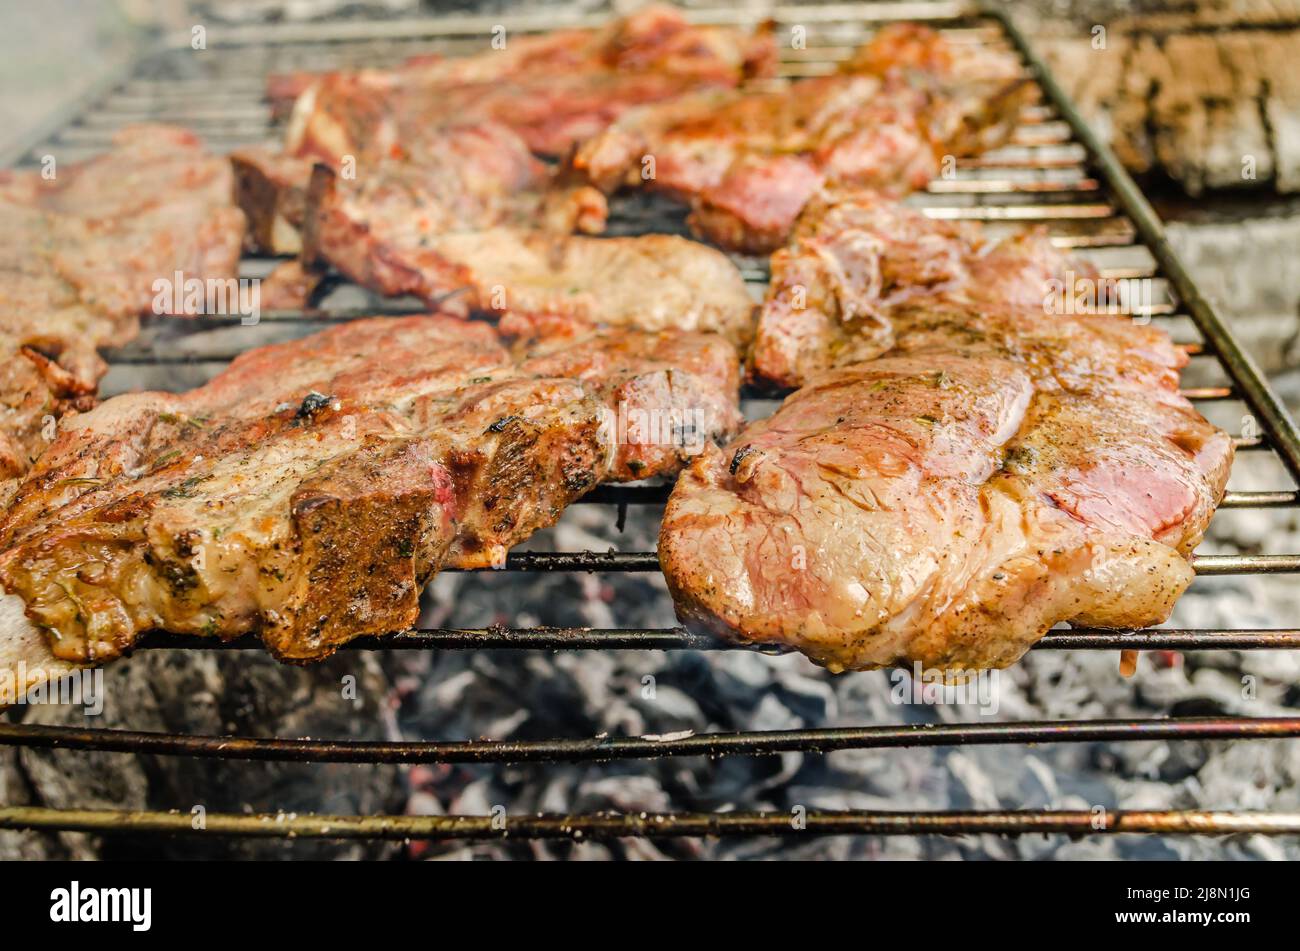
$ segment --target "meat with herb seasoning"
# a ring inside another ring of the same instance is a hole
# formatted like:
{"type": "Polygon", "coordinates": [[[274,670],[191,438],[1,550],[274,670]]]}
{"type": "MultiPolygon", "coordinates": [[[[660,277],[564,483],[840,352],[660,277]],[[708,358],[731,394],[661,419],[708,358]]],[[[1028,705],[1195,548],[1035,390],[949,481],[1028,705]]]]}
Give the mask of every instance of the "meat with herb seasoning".
{"type": "Polygon", "coordinates": [[[51,636],[35,643],[28,632],[7,632],[6,653],[18,642],[61,663],[97,663],[117,657],[149,629],[228,637],[256,631],[275,655],[290,662],[322,658],[353,637],[404,629],[415,620],[421,587],[442,566],[476,567],[499,564],[510,547],[557,519],[568,504],[602,481],[672,473],[686,457],[679,447],[625,445],[612,419],[623,404],[638,412],[698,406],[706,438],[727,439],[737,424],[738,355],[719,337],[694,334],[605,334],[515,353],[491,325],[442,316],[366,319],[246,353],[207,385],[184,394],[141,393],[119,396],[72,420],[22,484],[0,529],[0,581],[25,603],[27,616],[51,636]]]}
{"type": "MultiPolygon", "coordinates": [[[[987,346],[1005,322],[1021,314],[1042,317],[1048,300],[1080,286],[1101,287],[1095,267],[1054,247],[1044,230],[1031,229],[997,242],[987,241],[980,226],[934,220],[885,196],[867,191],[848,191],[821,196],[802,213],[789,245],[771,256],[771,275],[749,357],[751,375],[761,382],[787,387],[798,386],[821,370],[874,358],[894,348],[987,346]]],[[[1064,322],[1098,332],[1122,326],[1126,338],[1152,333],[1155,347],[1164,335],[1126,323],[1074,322],[1061,313],[1064,322]]],[[[1041,318],[1018,322],[1039,337],[1050,328],[1041,318]]],[[[1018,330],[1007,339],[1007,346],[1020,346],[1025,338],[1018,330]]]]}
{"type": "Polygon", "coordinates": [[[1048,306],[1050,284],[1077,266],[1080,280],[1095,272],[1060,255],[1033,233],[990,246],[975,229],[951,228],[875,198],[818,222],[839,222],[844,230],[810,230],[775,271],[752,362],[762,379],[801,384],[771,418],[749,425],[724,449],[709,449],[681,476],[666,507],[659,556],[682,619],[735,640],[789,645],[835,671],[917,663],[951,672],[1011,664],[1058,621],[1122,629],[1162,623],[1193,576],[1190,559],[1225,489],[1232,458],[1232,441],[1178,393],[1178,376],[1188,357],[1164,331],[1122,315],[1065,313],[1048,306]],[[801,280],[808,293],[802,310],[792,305],[801,280]]]}
{"type": "Polygon", "coordinates": [[[205,154],[196,135],[168,126],[132,126],[119,131],[109,152],[80,164],[48,164],[37,170],[0,171],[0,503],[12,489],[12,478],[22,473],[53,436],[55,421],[67,413],[88,409],[105,366],[98,349],[127,343],[137,333],[140,314],[171,312],[172,295],[157,295],[155,281],[173,282],[179,271],[185,280],[233,279],[236,275],[245,218],[232,203],[229,163],[205,154]]]}

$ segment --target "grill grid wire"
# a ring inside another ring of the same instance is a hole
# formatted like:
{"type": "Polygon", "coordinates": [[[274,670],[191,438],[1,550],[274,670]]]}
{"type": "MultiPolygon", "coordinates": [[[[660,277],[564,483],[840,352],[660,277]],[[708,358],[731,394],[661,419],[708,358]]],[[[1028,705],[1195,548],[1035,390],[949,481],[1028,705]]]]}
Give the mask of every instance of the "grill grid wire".
{"type": "MultiPolygon", "coordinates": [[[[1170,301],[1150,308],[1151,319],[1190,323],[1199,339],[1181,341],[1195,359],[1216,361],[1228,383],[1183,390],[1194,401],[1243,403],[1264,433],[1237,437],[1238,449],[1273,452],[1300,485],[1300,437],[1282,406],[1174,256],[1154,212],[1107,148],[1091,133],[1017,29],[1002,14],[961,3],[894,3],[890,4],[777,8],[778,30],[799,23],[821,28],[831,45],[817,46],[813,28],[808,50],[784,50],[783,76],[824,74],[869,34],[866,27],[895,19],[928,20],[954,42],[995,45],[1019,52],[1047,99],[1031,108],[1010,147],[958,163],[958,177],[934,182],[917,200],[931,216],[1002,224],[1046,223],[1059,246],[1100,251],[1147,251],[1154,262],[1107,263],[1100,269],[1106,278],[1151,278],[1168,283],[1170,301]]],[[[1067,721],[870,727],[662,737],[399,743],[185,735],[0,723],[0,745],[231,759],[397,763],[610,760],[671,756],[766,755],[780,752],[1008,743],[1300,737],[1300,718],[1217,717],[1162,720],[1067,721]]],[[[184,76],[189,49],[159,53],[94,91],[77,109],[52,117],[37,145],[1,157],[7,163],[36,163],[53,142],[64,161],[100,151],[118,125],[141,120],[178,121],[197,129],[215,150],[276,141],[262,93],[264,74],[275,70],[389,62],[435,44],[446,52],[476,52],[493,25],[487,18],[459,17],[413,23],[330,24],[232,31],[216,38],[208,57],[233,47],[238,54],[206,61],[207,77],[184,76]]],[[[795,828],[784,813],[687,813],[666,815],[511,816],[502,831],[487,817],[209,815],[206,834],[319,838],[597,838],[780,834],[795,828]]],[[[851,811],[807,814],[805,831],[824,834],[1097,833],[1136,832],[1175,834],[1300,832],[1300,815],[1196,811],[1081,813],[1035,811],[914,813],[851,811]]],[[[658,629],[492,628],[472,630],[426,629],[353,642],[344,649],[765,650],[722,644],[679,627],[658,629]]],[[[1035,649],[1104,650],[1300,649],[1300,630],[1165,629],[1129,632],[1076,628],[1050,632],[1035,649]]],[[[191,831],[190,817],[178,813],[0,807],[0,828],[182,834],[191,831]]],[[[654,552],[523,552],[510,553],[506,571],[656,571],[654,552]]],[[[237,353],[177,349],[135,344],[109,356],[112,365],[125,368],[224,364],[237,353]]],[[[1197,556],[1197,575],[1300,571],[1300,554],[1197,556]]],[[[263,323],[330,323],[362,316],[419,313],[428,308],[375,299],[371,305],[263,315],[263,323]]],[[[618,506],[662,504],[667,486],[603,486],[582,501],[618,506]]],[[[621,234],[681,228],[661,211],[616,206],[610,225],[621,234]]],[[[1227,493],[1223,509],[1286,508],[1300,503],[1297,489],[1227,493]]],[[[261,649],[254,637],[225,643],[195,637],[147,637],[139,649],[261,649]]],[[[516,33],[567,24],[570,17],[512,15],[516,33]]],[[[750,283],[766,282],[765,262],[737,260],[750,283]]],[[[731,11],[692,11],[697,21],[732,22],[742,18],[731,11]]],[[[195,331],[228,327],[229,319],[199,318],[188,325],[195,331]]],[[[275,260],[250,259],[243,268],[265,273],[275,260]]],[[[576,25],[603,23],[604,15],[576,18],[576,25]]]]}

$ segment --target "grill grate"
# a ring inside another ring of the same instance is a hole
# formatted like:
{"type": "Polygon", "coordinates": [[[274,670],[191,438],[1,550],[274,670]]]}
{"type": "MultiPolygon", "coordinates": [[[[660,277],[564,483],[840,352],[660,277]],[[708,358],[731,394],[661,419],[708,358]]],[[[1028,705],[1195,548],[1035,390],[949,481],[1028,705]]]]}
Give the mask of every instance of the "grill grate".
{"type": "MultiPolygon", "coordinates": [[[[808,26],[808,49],[783,51],[783,76],[824,74],[887,19],[927,20],[953,40],[1018,50],[1046,101],[1025,111],[1023,126],[1008,147],[959,163],[956,177],[935,182],[914,199],[933,217],[985,221],[993,232],[1027,223],[1045,223],[1057,245],[1088,250],[1106,278],[1147,278],[1169,298],[1150,307],[1149,317],[1165,323],[1193,359],[1192,371],[1223,378],[1183,390],[1189,398],[1212,406],[1240,404],[1262,431],[1236,437],[1238,450],[1272,453],[1300,485],[1300,439],[1294,423],[1174,255],[1154,212],[1111,153],[1089,130],[1023,37],[1003,15],[960,3],[901,3],[777,8],[778,29],[808,26]]],[[[520,741],[382,742],[190,735],[0,723],[0,745],[206,758],[334,763],[473,763],[595,761],[957,745],[1289,738],[1300,736],[1300,718],[1224,717],[1154,720],[1065,720],[520,741]]],[[[67,114],[54,117],[37,145],[0,157],[7,164],[32,164],[53,147],[67,161],[103,150],[117,127],[135,121],[177,121],[198,130],[215,150],[276,142],[277,132],[261,93],[268,72],[384,64],[417,52],[478,52],[494,23],[474,16],[450,19],[238,28],[213,37],[213,49],[196,53],[183,43],[142,61],[67,114]]],[[[491,817],[209,815],[205,835],[356,839],[614,838],[784,834],[795,828],[786,813],[737,812],[621,815],[604,814],[512,816],[503,825],[491,817]]],[[[817,834],[1110,833],[1300,833],[1300,815],[1197,811],[1046,812],[845,812],[808,812],[801,831],[817,834]]],[[[717,642],[684,629],[496,628],[423,629],[349,643],[345,650],[755,650],[717,642]]],[[[1237,650],[1300,649],[1300,630],[1164,629],[1129,632],[1077,628],[1052,631],[1035,650],[1237,650]]],[[[140,342],[111,354],[106,390],[133,384],[153,369],[172,382],[179,366],[204,378],[238,353],[201,344],[201,332],[230,326],[228,317],[188,320],[190,335],[162,339],[148,323],[140,342]]],[[[192,831],[188,814],[0,806],[0,828],[182,834],[192,831]]],[[[312,313],[265,313],[262,323],[308,332],[317,326],[362,316],[419,313],[427,308],[367,296],[356,287],[340,286],[312,313]]],[[[655,552],[523,552],[510,553],[504,571],[654,572],[659,569],[655,552]]],[[[681,216],[662,204],[638,195],[613,207],[610,233],[682,232],[681,216]]],[[[1197,576],[1300,572],[1300,554],[1197,555],[1197,576]]],[[[628,505],[661,505],[669,488],[658,485],[601,486],[582,502],[617,506],[620,520],[628,505]]],[[[226,643],[195,637],[154,636],[139,645],[144,650],[248,650],[262,647],[253,637],[226,643]]],[[[1300,504],[1300,491],[1228,492],[1222,509],[1290,508],[1300,504]]],[[[574,24],[594,25],[605,18],[548,13],[511,17],[517,32],[574,24]]],[[[761,289],[767,278],[765,261],[736,259],[748,281],[761,289]]],[[[266,274],[276,261],[250,257],[241,269],[246,277],[266,274]]],[[[691,14],[703,22],[737,22],[742,14],[723,10],[691,14]]],[[[771,399],[781,394],[750,392],[748,399],[771,399]]]]}

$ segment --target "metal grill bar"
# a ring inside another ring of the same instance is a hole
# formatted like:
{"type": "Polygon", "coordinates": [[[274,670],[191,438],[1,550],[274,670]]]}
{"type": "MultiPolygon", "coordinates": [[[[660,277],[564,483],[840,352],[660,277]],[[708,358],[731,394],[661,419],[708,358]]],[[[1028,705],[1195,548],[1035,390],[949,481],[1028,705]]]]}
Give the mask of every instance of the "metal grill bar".
{"type": "Polygon", "coordinates": [[[507,816],[504,822],[493,816],[329,816],[274,814],[249,815],[208,813],[200,830],[189,814],[112,810],[0,807],[0,829],[70,830],[102,834],[131,833],[309,839],[442,840],[543,839],[597,841],[631,837],[652,838],[812,835],[1111,834],[1212,835],[1241,834],[1294,834],[1300,831],[1300,813],[1269,813],[1225,811],[1039,811],[935,812],[808,811],[797,824],[787,813],[751,812],[678,814],[666,813],[507,816]]]}
{"type": "MultiPolygon", "coordinates": [[[[679,627],[646,629],[561,627],[450,629],[423,628],[386,636],[356,639],[342,646],[343,651],[370,651],[402,649],[447,650],[519,649],[528,650],[674,650],[713,651],[750,650],[771,654],[787,653],[786,649],[764,644],[743,645],[698,634],[679,627]]],[[[1255,650],[1300,649],[1300,629],[1255,630],[1235,629],[1153,629],[1125,631],[1078,627],[1051,631],[1032,646],[1032,650],[1255,650]]],[[[170,635],[147,636],[135,650],[264,650],[260,640],[250,635],[225,642],[211,637],[170,635]]]]}
{"type": "MultiPolygon", "coordinates": [[[[665,485],[606,485],[595,488],[578,502],[586,504],[642,504],[649,505],[666,503],[672,487],[665,485]]],[[[1293,507],[1300,503],[1300,490],[1274,490],[1270,491],[1227,491],[1219,505],[1220,509],[1282,508],[1293,507]]],[[[1236,437],[1236,448],[1249,450],[1269,448],[1257,438],[1236,437]]]]}
{"type": "MultiPolygon", "coordinates": [[[[665,485],[604,485],[596,488],[581,499],[579,503],[620,504],[662,504],[667,501],[672,487],[665,485]]],[[[1300,504],[1300,490],[1272,490],[1268,491],[1227,491],[1219,505],[1219,509],[1290,507],[1300,504]]],[[[1266,448],[1258,438],[1237,437],[1234,441],[1237,449],[1259,449],[1266,448]]]]}
{"type": "Polygon", "coordinates": [[[770,755],[786,752],[825,753],[837,750],[1042,743],[1063,743],[1292,738],[1300,736],[1300,717],[1264,718],[1216,717],[1161,720],[1030,721],[1009,723],[914,724],[865,727],[621,737],[600,736],[583,739],[428,741],[397,742],[185,735],[151,732],[0,723],[0,745],[207,758],[322,763],[449,763],[592,762],[690,756],[770,755]]]}
{"type": "MultiPolygon", "coordinates": [[[[591,552],[547,552],[525,551],[509,553],[503,565],[462,569],[452,567],[443,570],[456,571],[575,571],[598,572],[647,572],[660,570],[656,552],[591,552]]],[[[1300,555],[1194,555],[1191,560],[1197,575],[1223,575],[1257,573],[1287,573],[1300,572],[1300,555]]]]}

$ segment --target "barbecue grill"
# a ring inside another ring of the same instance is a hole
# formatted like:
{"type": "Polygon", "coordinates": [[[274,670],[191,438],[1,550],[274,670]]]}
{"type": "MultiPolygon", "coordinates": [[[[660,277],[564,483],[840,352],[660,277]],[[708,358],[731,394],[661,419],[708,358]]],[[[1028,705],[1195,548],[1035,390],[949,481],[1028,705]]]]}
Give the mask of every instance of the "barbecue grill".
{"type": "MultiPolygon", "coordinates": [[[[1192,383],[1219,379],[1183,391],[1201,403],[1238,403],[1258,427],[1235,438],[1238,450],[1272,454],[1300,486],[1300,432],[1172,250],[1157,215],[1110,151],[1090,129],[1005,15],[961,2],[777,7],[774,13],[779,37],[798,24],[808,31],[805,49],[782,43],[782,76],[826,73],[883,22],[904,18],[928,22],[955,42],[1014,49],[1043,93],[1007,147],[969,160],[913,198],[935,217],[987,221],[992,229],[1046,223],[1059,246],[1089,248],[1108,279],[1147,278],[1160,297],[1146,310],[1169,327],[1193,358],[1192,383]]],[[[1300,716],[1002,722],[512,741],[386,742],[189,735],[0,722],[0,744],[220,759],[342,763],[482,763],[634,760],[656,757],[747,755],[926,746],[1292,738],[1300,736],[1300,716]]],[[[5,164],[34,164],[49,150],[69,161],[104,149],[118,126],[139,120],[174,121],[196,129],[215,151],[279,140],[262,92],[268,73],[388,64],[418,52],[477,53],[491,34],[495,18],[459,15],[432,20],[273,25],[210,30],[208,50],[191,50],[188,35],[131,67],[3,159],[5,164]]],[[[1162,811],[866,811],[809,812],[797,826],[785,812],[530,815],[492,816],[324,815],[208,815],[204,835],[348,839],[607,838],[801,834],[1116,833],[1300,833],[1300,812],[1162,811]]],[[[422,629],[349,643],[344,650],[741,650],[682,629],[495,628],[422,629]]],[[[199,382],[236,354],[203,335],[231,325],[230,318],[202,317],[186,321],[154,320],[136,342],[111,354],[107,392],[133,385],[177,387],[199,382]]],[[[1160,629],[1126,632],[1073,628],[1051,631],[1034,649],[1088,651],[1300,649],[1300,630],[1160,629]]],[[[189,813],[0,806],[0,828],[192,834],[189,813]]],[[[293,336],[325,323],[366,315],[420,312],[423,308],[368,297],[357,287],[335,286],[315,312],[264,314],[262,324],[293,336]]],[[[509,572],[657,572],[655,552],[512,552],[504,567],[509,572]]],[[[613,206],[612,234],[682,231],[680,209],[638,195],[613,206]]],[[[1300,553],[1197,555],[1197,576],[1299,572],[1300,553]]],[[[662,503],[666,486],[602,486],[582,502],[607,506],[620,523],[628,507],[662,503]]],[[[1298,507],[1300,495],[1294,487],[1228,493],[1222,509],[1298,507]]],[[[140,650],[259,650],[259,641],[149,637],[140,650]]],[[[510,15],[512,32],[601,23],[606,17],[552,12],[510,15]]],[[[721,10],[690,12],[700,22],[740,23],[743,13],[721,10]]],[[[767,277],[763,261],[737,259],[748,281],[760,287],[767,277]]],[[[276,262],[249,257],[240,276],[263,276],[276,262]]]]}

